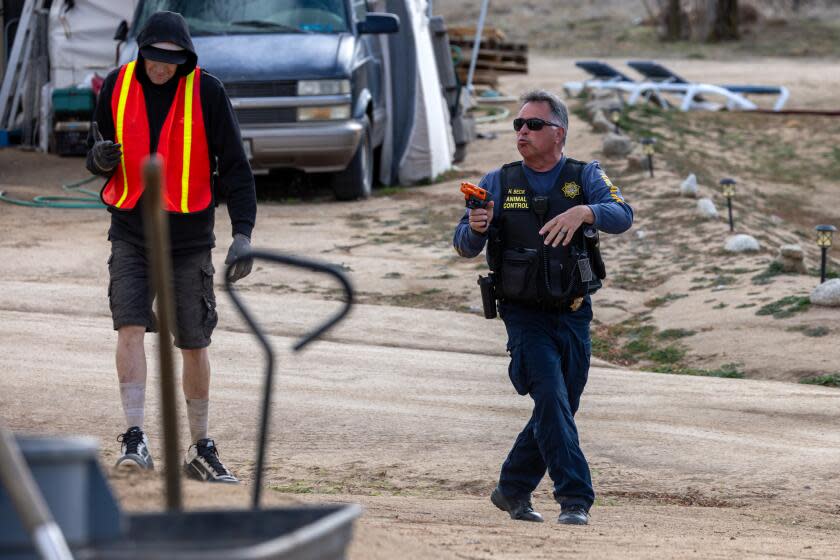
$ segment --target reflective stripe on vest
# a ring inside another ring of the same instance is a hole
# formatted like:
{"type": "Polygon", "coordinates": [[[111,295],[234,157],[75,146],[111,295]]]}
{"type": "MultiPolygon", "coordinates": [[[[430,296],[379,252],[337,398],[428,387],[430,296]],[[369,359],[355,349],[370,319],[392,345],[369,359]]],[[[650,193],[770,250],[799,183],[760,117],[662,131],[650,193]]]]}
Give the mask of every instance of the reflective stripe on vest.
{"type": "MultiPolygon", "coordinates": [[[[200,100],[200,70],[197,66],[189,75],[180,78],[172,105],[162,126],[157,146],[157,154],[163,165],[162,205],[165,210],[176,213],[189,213],[204,210],[212,203],[209,155],[200,100]]],[[[115,87],[118,96],[112,96],[112,111],[116,134],[116,141],[123,146],[119,172],[113,174],[103,189],[101,196],[104,203],[119,210],[130,210],[135,207],[143,191],[141,168],[143,162],[150,152],[150,134],[144,94],[135,74],[136,61],[132,61],[121,68],[115,87]]]]}

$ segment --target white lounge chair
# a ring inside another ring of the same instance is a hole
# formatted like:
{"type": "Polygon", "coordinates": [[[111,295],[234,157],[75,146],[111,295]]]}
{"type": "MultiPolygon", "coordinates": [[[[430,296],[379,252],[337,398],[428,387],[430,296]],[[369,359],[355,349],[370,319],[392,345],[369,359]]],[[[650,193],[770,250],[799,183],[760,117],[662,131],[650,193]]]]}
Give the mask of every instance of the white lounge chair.
{"type": "Polygon", "coordinates": [[[703,94],[721,96],[725,101],[726,109],[755,110],[759,107],[745,96],[750,95],[777,95],[773,110],[780,111],[784,106],[789,96],[789,91],[782,86],[736,85],[718,85],[696,82],[689,82],[660,64],[650,61],[630,61],[626,64],[645,77],[645,81],[637,84],[628,97],[627,104],[634,105],[641,98],[646,97],[653,93],[672,93],[681,97],[680,109],[684,111],[699,108],[710,108],[715,106],[703,98],[703,94]]]}

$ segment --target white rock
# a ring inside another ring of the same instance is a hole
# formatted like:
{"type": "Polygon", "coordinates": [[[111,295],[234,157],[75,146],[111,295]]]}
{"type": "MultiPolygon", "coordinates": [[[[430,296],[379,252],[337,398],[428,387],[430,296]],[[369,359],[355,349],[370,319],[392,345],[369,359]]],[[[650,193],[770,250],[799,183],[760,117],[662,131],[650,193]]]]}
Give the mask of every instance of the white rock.
{"type": "Polygon", "coordinates": [[[612,99],[598,99],[587,102],[584,107],[591,118],[594,118],[599,111],[600,111],[606,114],[615,109],[620,110],[622,106],[620,101],[612,99]]]}
{"type": "Polygon", "coordinates": [[[636,237],[640,240],[642,240],[646,238],[648,233],[644,230],[636,230],[635,233],[636,237]]]}
{"type": "Polygon", "coordinates": [[[776,261],[781,267],[783,271],[791,273],[799,273],[803,274],[807,273],[807,268],[804,262],[804,250],[797,244],[788,244],[780,246],[779,253],[776,261]]]}
{"type": "Polygon", "coordinates": [[[813,305],[836,307],[840,307],[840,279],[831,279],[817,286],[810,295],[810,300],[813,305]]]}
{"type": "Polygon", "coordinates": [[[592,123],[593,128],[595,132],[602,133],[606,133],[612,130],[614,126],[607,118],[602,110],[597,110],[594,115],[592,123]]]}
{"type": "Polygon", "coordinates": [[[603,152],[607,157],[616,158],[620,158],[626,156],[632,152],[633,148],[633,143],[628,137],[613,133],[609,133],[604,137],[603,144],[603,152]]]}
{"type": "Polygon", "coordinates": [[[725,248],[726,251],[735,253],[760,251],[760,243],[753,237],[746,234],[738,234],[733,236],[732,236],[726,241],[725,248]]]}
{"type": "Polygon", "coordinates": [[[697,196],[698,188],[697,180],[695,174],[691,174],[681,183],[680,190],[681,196],[693,198],[697,196]]]}
{"type": "Polygon", "coordinates": [[[642,171],[650,171],[650,164],[647,156],[639,149],[635,149],[632,153],[627,156],[627,165],[626,172],[630,173],[642,171]]]}
{"type": "Polygon", "coordinates": [[[780,247],[779,252],[780,257],[791,259],[800,260],[800,261],[804,259],[804,252],[801,246],[797,244],[785,244],[780,247]]]}
{"type": "Polygon", "coordinates": [[[718,218],[718,213],[714,203],[711,198],[702,198],[697,201],[697,213],[703,217],[709,219],[714,219],[718,218]]]}
{"type": "Polygon", "coordinates": [[[607,99],[615,102],[620,105],[621,101],[618,95],[615,91],[607,89],[593,89],[590,93],[591,99],[607,99]]]}

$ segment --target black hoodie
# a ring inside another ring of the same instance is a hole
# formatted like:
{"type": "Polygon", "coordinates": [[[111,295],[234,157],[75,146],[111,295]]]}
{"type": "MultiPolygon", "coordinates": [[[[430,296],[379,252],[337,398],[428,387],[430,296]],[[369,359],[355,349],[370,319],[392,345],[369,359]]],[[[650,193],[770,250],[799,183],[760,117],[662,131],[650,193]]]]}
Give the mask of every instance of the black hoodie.
{"type": "MultiPolygon", "coordinates": [[[[233,234],[240,233],[250,237],[254,226],[256,213],[256,200],[253,176],[243,148],[238,123],[220,80],[201,69],[201,104],[211,165],[218,161],[214,200],[219,189],[226,194],[233,234]]],[[[186,22],[181,15],[173,12],[157,12],[150,17],[137,37],[138,49],[159,42],[173,42],[188,51],[188,60],[179,67],[175,77],[160,86],[153,84],[146,75],[143,56],[138,54],[135,73],[144,93],[150,132],[150,153],[155,152],[162,127],[174,99],[180,77],[189,73],[196,68],[197,58],[186,22]]],[[[173,253],[184,253],[213,247],[215,243],[214,228],[214,203],[206,211],[188,214],[170,214],[170,234],[173,253]]],[[[109,208],[112,216],[108,239],[118,239],[143,247],[142,197],[134,209],[127,211],[109,208]]],[[[119,72],[117,68],[107,76],[100,92],[94,117],[104,138],[115,141],[115,129],[111,108],[111,99],[119,72]]],[[[94,166],[88,152],[87,168],[93,173],[109,177],[111,173],[103,174],[94,166]]],[[[88,145],[93,146],[93,138],[89,136],[88,145]]]]}

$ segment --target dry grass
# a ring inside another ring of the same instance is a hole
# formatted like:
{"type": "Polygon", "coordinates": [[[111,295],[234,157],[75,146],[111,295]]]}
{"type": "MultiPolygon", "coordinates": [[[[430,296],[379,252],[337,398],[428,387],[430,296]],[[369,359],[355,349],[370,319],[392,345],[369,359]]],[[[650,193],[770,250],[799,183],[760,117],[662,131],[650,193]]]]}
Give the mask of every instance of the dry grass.
{"type": "MultiPolygon", "coordinates": [[[[656,27],[645,22],[650,18],[640,0],[598,0],[586,2],[574,2],[570,0],[529,0],[514,3],[490,2],[487,25],[502,29],[510,40],[528,43],[533,49],[552,50],[557,56],[613,56],[618,52],[634,56],[664,56],[717,59],[724,59],[732,54],[775,56],[840,56],[840,7],[837,3],[809,2],[798,15],[774,5],[779,2],[753,2],[762,15],[757,23],[742,26],[742,41],[713,45],[682,41],[663,44],[658,40],[656,27]]],[[[476,25],[482,0],[466,0],[462,2],[436,2],[435,12],[444,16],[450,25],[476,25]]]]}

